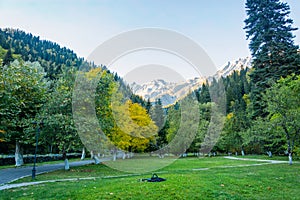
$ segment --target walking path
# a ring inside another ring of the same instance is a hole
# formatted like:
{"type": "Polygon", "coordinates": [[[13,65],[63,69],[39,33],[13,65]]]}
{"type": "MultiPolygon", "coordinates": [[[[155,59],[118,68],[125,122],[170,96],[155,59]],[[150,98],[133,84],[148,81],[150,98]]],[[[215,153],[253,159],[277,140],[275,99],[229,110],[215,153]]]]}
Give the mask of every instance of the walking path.
{"type": "MultiPolygon", "coordinates": [[[[1,169],[0,172],[0,185],[6,184],[16,180],[20,179],[24,177],[31,176],[33,167],[31,166],[28,166],[24,167],[13,168],[1,169]]],[[[62,160],[62,163],[54,164],[47,164],[39,166],[36,166],[36,174],[40,174],[48,172],[57,170],[64,169],[64,163],[62,160]]],[[[95,162],[92,160],[85,160],[81,161],[69,162],[70,166],[70,167],[86,165],[89,164],[90,164],[95,162]]]]}
{"type": "Polygon", "coordinates": [[[264,162],[268,162],[273,164],[288,163],[288,161],[272,160],[258,159],[244,158],[229,156],[228,156],[223,157],[227,159],[238,160],[253,161],[264,162]]]}

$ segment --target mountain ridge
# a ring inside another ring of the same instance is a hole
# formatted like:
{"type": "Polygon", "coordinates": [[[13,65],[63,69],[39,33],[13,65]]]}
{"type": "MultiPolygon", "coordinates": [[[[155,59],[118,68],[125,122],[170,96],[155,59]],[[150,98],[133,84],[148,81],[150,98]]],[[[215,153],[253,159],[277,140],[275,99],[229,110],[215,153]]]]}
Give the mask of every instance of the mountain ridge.
{"type": "Polygon", "coordinates": [[[239,71],[245,67],[251,68],[251,62],[252,60],[251,57],[241,58],[229,62],[223,65],[224,66],[213,75],[208,77],[198,77],[177,83],[171,82],[167,82],[161,79],[154,80],[141,85],[134,82],[134,83],[130,84],[130,87],[134,94],[138,95],[147,100],[149,99],[152,103],[159,99],[161,100],[163,107],[174,103],[178,100],[182,98],[192,91],[201,87],[203,83],[210,82],[214,79],[219,79],[222,77],[227,77],[235,71],[239,71]]]}

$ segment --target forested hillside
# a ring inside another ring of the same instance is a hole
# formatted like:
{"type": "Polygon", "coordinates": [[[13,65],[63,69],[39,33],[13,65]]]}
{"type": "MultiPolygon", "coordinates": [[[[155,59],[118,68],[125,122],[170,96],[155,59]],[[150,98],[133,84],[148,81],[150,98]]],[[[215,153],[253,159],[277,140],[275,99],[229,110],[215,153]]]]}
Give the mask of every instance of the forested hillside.
{"type": "MultiPolygon", "coordinates": [[[[11,51],[14,55],[19,55],[22,60],[31,62],[38,61],[43,67],[48,76],[52,79],[56,76],[61,73],[64,67],[69,67],[74,66],[78,67],[84,62],[83,58],[78,58],[76,54],[71,50],[64,47],[62,48],[57,44],[50,41],[40,40],[38,36],[34,36],[29,33],[25,33],[24,31],[13,29],[0,29],[0,45],[3,49],[11,51]]],[[[8,60],[3,59],[4,65],[8,64],[8,60]]]]}
{"type": "MultiPolygon", "coordinates": [[[[6,154],[15,152],[17,166],[22,164],[22,154],[33,154],[35,146],[35,137],[37,129],[40,129],[39,140],[39,154],[54,153],[77,152],[82,150],[84,146],[81,141],[74,124],[74,120],[72,114],[72,98],[75,81],[79,69],[83,68],[87,77],[93,74],[100,77],[97,89],[96,108],[99,121],[106,135],[113,135],[112,131],[116,125],[111,116],[112,112],[110,102],[114,92],[118,92],[122,99],[126,100],[133,108],[132,113],[136,112],[136,109],[145,109],[146,103],[143,99],[133,94],[129,88],[117,74],[113,74],[102,66],[96,66],[91,63],[87,63],[83,58],[79,58],[74,52],[66,48],[62,48],[57,44],[49,41],[41,40],[37,37],[19,30],[9,29],[0,30],[0,63],[1,67],[0,82],[0,134],[1,142],[0,144],[1,152],[6,154]]],[[[142,144],[143,148],[147,148],[148,142],[142,144]]],[[[137,149],[141,148],[137,143],[137,149]]]]}

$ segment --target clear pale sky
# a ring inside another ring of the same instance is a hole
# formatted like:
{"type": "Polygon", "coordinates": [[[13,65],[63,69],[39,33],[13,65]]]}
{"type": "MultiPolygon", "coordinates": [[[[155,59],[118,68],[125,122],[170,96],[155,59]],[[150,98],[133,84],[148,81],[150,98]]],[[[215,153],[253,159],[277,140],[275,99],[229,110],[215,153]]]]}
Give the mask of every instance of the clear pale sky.
{"type": "MultiPolygon", "coordinates": [[[[73,50],[81,57],[86,57],[99,45],[116,34],[134,29],[146,27],[153,27],[164,28],[176,31],[189,37],[198,43],[207,53],[211,58],[217,67],[220,67],[228,61],[249,56],[248,43],[246,40],[243,21],[246,17],[244,5],[246,0],[131,0],[0,0],[0,28],[10,27],[17,28],[41,37],[41,38],[56,42],[73,50]]],[[[294,21],[294,26],[300,27],[300,0],[286,0],[290,6],[292,12],[290,16],[294,21]]],[[[300,43],[300,33],[299,30],[293,33],[297,36],[295,40],[296,45],[300,43]]]]}

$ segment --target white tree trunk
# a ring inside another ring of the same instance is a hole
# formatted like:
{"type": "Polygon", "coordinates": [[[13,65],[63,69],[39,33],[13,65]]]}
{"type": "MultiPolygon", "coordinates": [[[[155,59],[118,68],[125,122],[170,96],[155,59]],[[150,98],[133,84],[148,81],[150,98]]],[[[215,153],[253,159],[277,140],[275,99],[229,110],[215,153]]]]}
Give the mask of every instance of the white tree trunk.
{"type": "Polygon", "coordinates": [[[123,152],[122,160],[123,158],[123,161],[126,157],[126,152],[123,152]]]}
{"type": "Polygon", "coordinates": [[[64,165],[65,170],[69,170],[70,168],[69,164],[68,159],[65,159],[64,161],[65,167],[64,165]]]}
{"type": "Polygon", "coordinates": [[[292,159],[292,153],[289,153],[289,163],[291,166],[293,162],[292,159]]]}
{"type": "Polygon", "coordinates": [[[82,153],[81,160],[84,160],[86,155],[85,148],[83,146],[82,153]]]}
{"type": "Polygon", "coordinates": [[[244,150],[241,151],[242,156],[245,156],[244,150]]]}
{"type": "Polygon", "coordinates": [[[23,156],[21,152],[20,144],[17,140],[16,142],[15,157],[15,166],[18,167],[24,164],[23,160],[23,156]]]}
{"type": "Polygon", "coordinates": [[[117,156],[117,152],[113,152],[113,161],[116,161],[117,156]]]}
{"type": "Polygon", "coordinates": [[[95,164],[100,164],[101,162],[98,156],[94,154],[93,157],[93,158],[95,162],[95,164]]]}
{"type": "Polygon", "coordinates": [[[94,156],[94,155],[93,151],[90,152],[91,158],[92,160],[94,156]]]}

